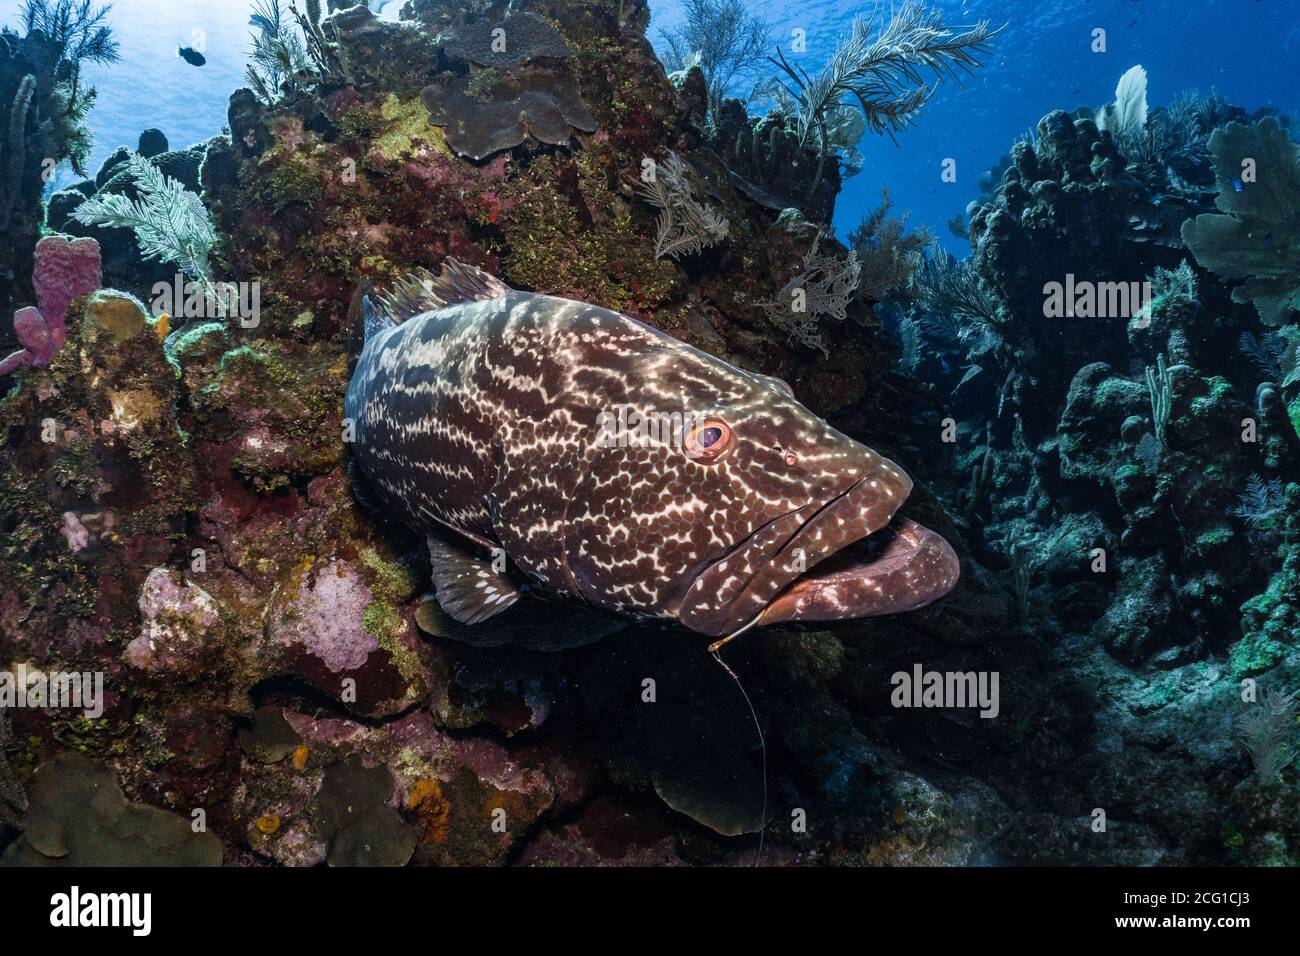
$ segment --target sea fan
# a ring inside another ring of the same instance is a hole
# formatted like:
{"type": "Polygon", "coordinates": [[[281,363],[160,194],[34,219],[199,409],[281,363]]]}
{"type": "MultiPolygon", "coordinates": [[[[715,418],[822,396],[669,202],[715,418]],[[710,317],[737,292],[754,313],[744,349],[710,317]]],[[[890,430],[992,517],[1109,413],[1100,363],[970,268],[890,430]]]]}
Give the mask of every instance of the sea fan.
{"type": "Polygon", "coordinates": [[[1295,753],[1288,739],[1294,735],[1297,708],[1296,693],[1287,694],[1271,689],[1264,693],[1262,699],[1238,718],[1237,724],[1239,737],[1250,755],[1257,774],[1266,782],[1273,781],[1295,753]]]}
{"type": "Polygon", "coordinates": [[[1271,519],[1283,513],[1285,508],[1285,499],[1281,478],[1276,478],[1266,481],[1257,474],[1252,474],[1248,480],[1246,491],[1242,495],[1234,514],[1245,522],[1252,528],[1259,528],[1271,519]]]}
{"type": "Polygon", "coordinates": [[[675,258],[696,253],[725,239],[729,230],[727,220],[715,209],[694,199],[689,175],[690,167],[675,152],[669,151],[667,158],[657,166],[652,180],[637,183],[642,196],[661,211],[658,219],[655,252],[657,258],[668,256],[675,258]]]}
{"type": "Polygon", "coordinates": [[[899,320],[897,330],[900,346],[900,367],[910,373],[915,371],[922,360],[922,338],[920,325],[916,320],[910,317],[904,317],[899,320]]]}
{"type": "Polygon", "coordinates": [[[1110,129],[1118,135],[1139,131],[1146,126],[1148,114],[1147,101],[1148,75],[1141,65],[1135,65],[1123,74],[1117,85],[1115,102],[1100,112],[1098,126],[1104,129],[1110,129]]]}
{"type": "Polygon", "coordinates": [[[132,228],[144,258],[175,264],[191,277],[212,288],[209,257],[217,238],[215,227],[199,196],[186,190],[181,182],[166,176],[154,163],[134,153],[127,162],[140,196],[135,202],[123,194],[112,193],[88,199],[75,210],[73,217],[84,225],[132,228]]]}
{"type": "Polygon", "coordinates": [[[1182,222],[1181,237],[1201,267],[1230,280],[1246,280],[1232,289],[1233,302],[1253,304],[1263,325],[1278,328],[1291,324],[1291,316],[1300,309],[1300,193],[1300,153],[1289,132],[1275,117],[1267,116],[1253,124],[1230,123],[1210,136],[1209,145],[1219,191],[1215,201],[1219,213],[1203,213],[1182,222]],[[1242,157],[1249,157],[1257,166],[1259,182],[1242,186],[1242,157]]]}

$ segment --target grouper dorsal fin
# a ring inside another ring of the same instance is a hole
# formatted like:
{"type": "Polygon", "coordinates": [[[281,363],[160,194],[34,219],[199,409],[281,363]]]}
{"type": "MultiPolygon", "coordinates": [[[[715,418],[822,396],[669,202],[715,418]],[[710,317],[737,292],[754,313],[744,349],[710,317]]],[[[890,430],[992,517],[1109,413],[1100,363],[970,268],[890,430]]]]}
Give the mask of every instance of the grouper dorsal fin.
{"type": "Polygon", "coordinates": [[[390,290],[366,301],[366,338],[372,336],[371,326],[378,330],[398,325],[415,315],[463,303],[499,298],[513,291],[505,283],[478,268],[448,257],[443,262],[440,273],[436,275],[426,269],[418,269],[398,280],[390,290]]]}

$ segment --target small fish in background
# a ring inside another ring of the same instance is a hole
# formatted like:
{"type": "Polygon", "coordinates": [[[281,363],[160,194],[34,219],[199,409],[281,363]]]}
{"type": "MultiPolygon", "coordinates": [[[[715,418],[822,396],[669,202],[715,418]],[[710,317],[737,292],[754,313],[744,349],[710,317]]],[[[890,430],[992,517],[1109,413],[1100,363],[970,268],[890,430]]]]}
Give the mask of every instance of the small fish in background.
{"type": "Polygon", "coordinates": [[[203,67],[206,63],[206,57],[197,51],[189,47],[179,47],[177,55],[188,63],[196,67],[203,67]]]}
{"type": "Polygon", "coordinates": [[[1244,192],[1244,185],[1241,179],[1235,177],[1231,182],[1231,186],[1235,192],[1244,192]]]}

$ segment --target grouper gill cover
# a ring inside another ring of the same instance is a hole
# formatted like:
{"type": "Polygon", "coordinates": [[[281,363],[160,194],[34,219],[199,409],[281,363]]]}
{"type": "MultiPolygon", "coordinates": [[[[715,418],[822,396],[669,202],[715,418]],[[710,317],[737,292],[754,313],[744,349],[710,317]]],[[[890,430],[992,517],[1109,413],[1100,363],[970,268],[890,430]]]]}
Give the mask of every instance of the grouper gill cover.
{"type": "Polygon", "coordinates": [[[629,317],[576,301],[512,290],[478,270],[451,260],[437,278],[428,273],[408,279],[388,304],[364,301],[368,333],[346,395],[345,415],[357,424],[352,453],[385,504],[429,537],[439,602],[462,623],[482,620],[510,606],[520,595],[509,574],[492,570],[492,549],[503,549],[521,577],[549,592],[636,617],[672,619],[714,637],[753,623],[832,620],[913,610],[946,594],[958,579],[958,558],[943,538],[905,518],[892,522],[912,483],[897,465],[836,431],[801,405],[780,380],[743,371],[629,317]],[[601,418],[620,408],[642,409],[645,416],[687,409],[684,440],[611,441],[601,418]],[[817,563],[882,530],[891,537],[876,553],[819,577],[817,563]]]}

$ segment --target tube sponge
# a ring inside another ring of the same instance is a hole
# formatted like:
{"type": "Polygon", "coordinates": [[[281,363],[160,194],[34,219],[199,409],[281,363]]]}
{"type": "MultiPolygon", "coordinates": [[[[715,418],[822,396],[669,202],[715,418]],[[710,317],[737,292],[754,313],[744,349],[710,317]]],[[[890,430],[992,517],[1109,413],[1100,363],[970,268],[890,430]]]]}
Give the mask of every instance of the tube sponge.
{"type": "Polygon", "coordinates": [[[33,283],[41,313],[52,327],[57,325],[59,332],[56,348],[62,344],[65,333],[64,320],[71,301],[78,296],[100,289],[102,282],[100,247],[94,239],[86,238],[70,240],[60,234],[43,237],[36,245],[33,272],[33,283]]]}
{"type": "Polygon", "coordinates": [[[42,238],[36,245],[33,277],[39,308],[26,307],[14,314],[14,330],[23,348],[0,361],[0,376],[25,365],[44,368],[66,341],[66,315],[73,298],[98,290],[102,283],[100,247],[94,239],[86,238],[71,240],[59,234],[42,238]]]}

